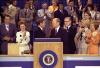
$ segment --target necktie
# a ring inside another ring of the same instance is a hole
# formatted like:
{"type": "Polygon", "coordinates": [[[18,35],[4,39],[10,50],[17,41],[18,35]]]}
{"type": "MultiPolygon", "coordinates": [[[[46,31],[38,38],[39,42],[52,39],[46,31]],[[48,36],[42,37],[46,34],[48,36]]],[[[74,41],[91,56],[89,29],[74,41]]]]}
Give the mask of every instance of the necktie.
{"type": "Polygon", "coordinates": [[[9,31],[9,25],[6,25],[6,30],[9,31]]]}
{"type": "Polygon", "coordinates": [[[27,17],[28,8],[27,10],[26,8],[25,13],[25,17],[27,17]]]}
{"type": "Polygon", "coordinates": [[[55,36],[57,33],[57,29],[55,29],[55,36]]]}
{"type": "Polygon", "coordinates": [[[63,10],[61,10],[60,11],[63,15],[63,10]]]}
{"type": "Polygon", "coordinates": [[[69,29],[67,26],[67,33],[69,29]]]}

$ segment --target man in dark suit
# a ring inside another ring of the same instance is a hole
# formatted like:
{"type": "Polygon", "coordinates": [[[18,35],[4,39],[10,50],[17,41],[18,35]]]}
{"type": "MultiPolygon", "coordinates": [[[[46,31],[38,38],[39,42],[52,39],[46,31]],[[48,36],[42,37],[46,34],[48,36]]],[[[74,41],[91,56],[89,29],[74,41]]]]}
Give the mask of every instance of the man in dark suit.
{"type": "Polygon", "coordinates": [[[2,54],[7,54],[8,48],[8,43],[11,43],[15,42],[16,36],[16,26],[15,25],[10,23],[11,21],[11,17],[9,15],[5,15],[4,19],[4,23],[0,25],[0,32],[1,46],[1,50],[2,54]]]}
{"type": "Polygon", "coordinates": [[[62,39],[64,29],[61,27],[60,26],[60,19],[59,18],[55,18],[52,20],[52,24],[53,30],[52,28],[50,38],[61,38],[62,39]]]}
{"type": "Polygon", "coordinates": [[[65,9],[64,11],[64,7],[63,4],[59,4],[59,9],[58,10],[54,12],[54,16],[55,18],[59,18],[60,20],[60,26],[63,27],[64,23],[64,18],[68,16],[68,13],[65,9]]]}
{"type": "Polygon", "coordinates": [[[64,48],[63,47],[64,52],[63,50],[64,54],[75,54],[76,48],[74,41],[74,39],[76,32],[76,28],[72,25],[72,21],[71,17],[66,17],[64,20],[64,28],[65,32],[64,30],[63,40],[64,48]]]}
{"type": "Polygon", "coordinates": [[[37,38],[45,38],[46,36],[45,32],[44,31],[45,26],[45,22],[43,18],[41,18],[37,20],[37,24],[38,24],[37,30],[34,31],[34,37],[37,38]]]}

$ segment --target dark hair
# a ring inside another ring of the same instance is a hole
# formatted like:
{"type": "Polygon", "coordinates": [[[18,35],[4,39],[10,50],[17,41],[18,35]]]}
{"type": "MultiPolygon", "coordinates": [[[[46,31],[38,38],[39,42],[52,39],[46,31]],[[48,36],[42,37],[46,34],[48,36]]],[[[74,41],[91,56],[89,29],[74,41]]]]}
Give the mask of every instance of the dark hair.
{"type": "Polygon", "coordinates": [[[11,20],[11,16],[9,15],[5,15],[4,18],[5,20],[5,17],[9,17],[11,20]]]}
{"type": "Polygon", "coordinates": [[[86,6],[91,8],[91,10],[94,10],[94,5],[93,4],[90,4],[86,6]]]}
{"type": "Polygon", "coordinates": [[[99,26],[98,24],[94,24],[95,31],[96,30],[97,30],[99,26]]]}
{"type": "Polygon", "coordinates": [[[59,3],[58,6],[59,7],[61,5],[64,7],[63,3],[59,3]]]}
{"type": "Polygon", "coordinates": [[[68,16],[64,18],[69,18],[71,22],[71,24],[72,26],[74,22],[73,17],[74,16],[68,16]]]}
{"type": "Polygon", "coordinates": [[[52,0],[52,2],[54,2],[58,3],[58,0],[52,0]]]}
{"type": "Polygon", "coordinates": [[[41,16],[41,18],[37,19],[36,23],[37,21],[37,25],[40,25],[41,22],[42,24],[44,20],[41,16]]]}
{"type": "Polygon", "coordinates": [[[66,17],[64,18],[69,18],[73,23],[73,16],[68,16],[66,17]]]}
{"type": "Polygon", "coordinates": [[[84,15],[85,13],[88,14],[91,18],[91,16],[90,12],[86,11],[85,10],[84,15]]]}
{"type": "Polygon", "coordinates": [[[69,0],[69,4],[71,2],[73,2],[73,0],[69,0]]]}
{"type": "Polygon", "coordinates": [[[12,4],[16,1],[18,0],[12,0],[11,2],[12,4]]]}

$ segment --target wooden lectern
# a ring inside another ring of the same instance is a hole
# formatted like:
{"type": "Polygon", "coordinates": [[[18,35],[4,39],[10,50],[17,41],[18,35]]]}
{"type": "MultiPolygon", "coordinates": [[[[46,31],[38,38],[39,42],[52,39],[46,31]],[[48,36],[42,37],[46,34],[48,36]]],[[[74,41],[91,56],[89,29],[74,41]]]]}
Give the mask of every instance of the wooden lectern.
{"type": "MultiPolygon", "coordinates": [[[[42,53],[44,53],[45,51],[48,51],[48,50],[54,52],[57,55],[58,61],[57,61],[57,64],[54,67],[51,67],[51,68],[63,68],[63,43],[62,42],[34,42],[34,68],[50,68],[50,67],[42,67],[41,64],[40,60],[42,60],[41,55],[42,53]]],[[[56,61],[56,58],[54,57],[54,61],[56,61]]],[[[44,57],[46,56],[45,54],[44,57]]],[[[47,64],[49,66],[49,64],[47,64]]],[[[45,62],[43,61],[43,62],[45,62]]],[[[43,56],[43,55],[42,56],[43,56]]],[[[45,59],[45,58],[44,58],[45,59]]],[[[51,58],[52,59],[52,58],[51,58]]],[[[43,63],[42,63],[43,64],[43,63]]],[[[51,65],[52,65],[52,64],[51,65]]]]}
{"type": "Polygon", "coordinates": [[[20,51],[19,53],[20,49],[19,44],[17,43],[8,43],[8,55],[14,55],[14,56],[18,55],[16,56],[20,55],[20,51]]]}

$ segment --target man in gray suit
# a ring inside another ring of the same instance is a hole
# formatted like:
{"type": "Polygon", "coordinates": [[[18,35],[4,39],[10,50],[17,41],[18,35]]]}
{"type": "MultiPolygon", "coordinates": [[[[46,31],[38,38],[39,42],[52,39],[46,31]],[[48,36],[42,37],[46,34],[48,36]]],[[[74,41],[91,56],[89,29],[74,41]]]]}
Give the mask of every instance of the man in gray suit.
{"type": "Polygon", "coordinates": [[[69,17],[70,16],[73,16],[74,10],[74,5],[73,0],[70,0],[67,6],[66,5],[64,9],[68,12],[69,17]]]}
{"type": "Polygon", "coordinates": [[[30,31],[32,26],[33,14],[31,9],[30,11],[29,4],[30,3],[26,2],[24,9],[20,10],[19,17],[19,19],[24,18],[26,22],[28,32],[29,31],[30,31]]]}
{"type": "Polygon", "coordinates": [[[0,40],[1,44],[0,45],[1,49],[1,53],[6,55],[8,50],[8,43],[14,43],[16,38],[16,26],[13,24],[11,24],[11,17],[9,15],[5,15],[4,20],[4,24],[3,22],[0,26],[0,40]]]}
{"type": "Polygon", "coordinates": [[[44,21],[45,19],[45,25],[46,23],[44,30],[46,34],[46,37],[49,37],[51,29],[51,25],[50,21],[52,17],[51,13],[48,11],[48,4],[47,3],[43,3],[42,6],[42,8],[37,11],[37,16],[39,17],[43,17],[44,21]]]}

